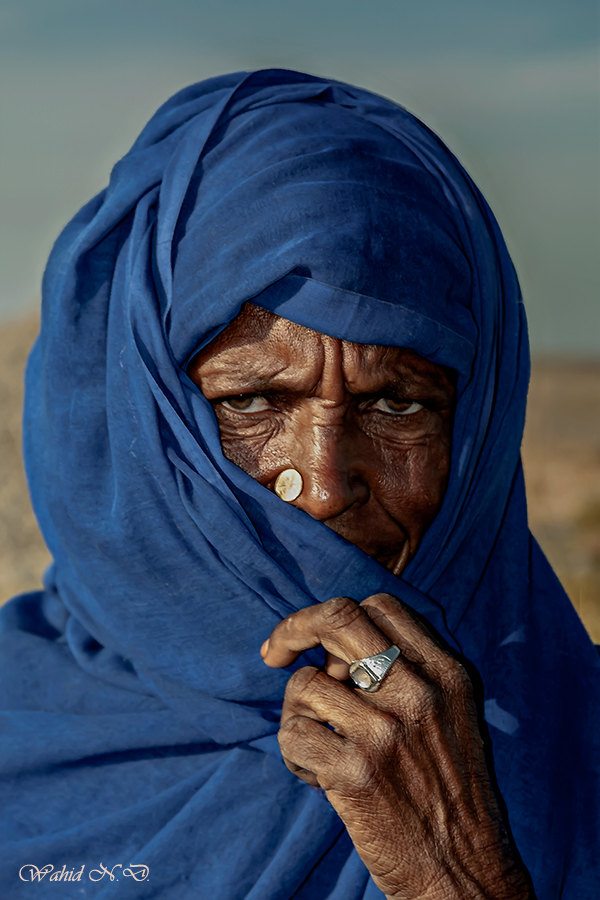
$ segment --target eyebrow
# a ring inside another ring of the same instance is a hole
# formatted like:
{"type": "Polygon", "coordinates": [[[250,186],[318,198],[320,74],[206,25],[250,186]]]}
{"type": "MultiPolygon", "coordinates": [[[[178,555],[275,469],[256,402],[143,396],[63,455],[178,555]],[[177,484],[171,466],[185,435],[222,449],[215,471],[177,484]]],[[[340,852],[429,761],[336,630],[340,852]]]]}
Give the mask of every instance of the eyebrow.
{"type": "Polygon", "coordinates": [[[217,366],[214,370],[202,373],[198,372],[201,384],[210,379],[211,392],[226,393],[233,395],[247,392],[258,393],[273,389],[273,382],[277,380],[280,389],[285,389],[286,379],[281,377],[290,367],[285,365],[266,373],[241,372],[232,368],[221,368],[217,366]],[[232,385],[232,380],[235,380],[235,385],[232,385]]]}
{"type": "MultiPolygon", "coordinates": [[[[310,387],[304,386],[299,388],[295,382],[295,376],[291,379],[281,378],[287,367],[266,375],[243,374],[223,372],[203,376],[210,379],[210,400],[224,399],[228,396],[247,394],[277,393],[302,394],[310,393],[310,387]]],[[[389,378],[381,377],[363,389],[359,390],[346,383],[346,390],[352,397],[363,398],[372,397],[386,392],[397,397],[416,397],[424,393],[431,398],[448,398],[448,390],[442,385],[432,381],[426,376],[402,376],[394,372],[389,378]]],[[[203,382],[202,387],[205,391],[209,386],[203,382]]]]}

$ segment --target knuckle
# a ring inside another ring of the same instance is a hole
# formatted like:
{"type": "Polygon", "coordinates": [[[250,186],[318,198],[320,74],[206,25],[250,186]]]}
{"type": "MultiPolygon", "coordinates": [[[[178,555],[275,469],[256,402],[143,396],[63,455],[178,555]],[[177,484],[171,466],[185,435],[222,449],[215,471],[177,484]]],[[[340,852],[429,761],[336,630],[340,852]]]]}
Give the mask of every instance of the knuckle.
{"type": "Polygon", "coordinates": [[[389,633],[389,628],[392,628],[392,635],[395,630],[401,630],[408,617],[408,611],[402,602],[390,594],[384,593],[380,593],[371,596],[362,601],[361,607],[371,620],[375,624],[385,633],[389,633]]]}
{"type": "Polygon", "coordinates": [[[314,683],[323,677],[323,672],[316,667],[306,666],[295,671],[290,677],[287,684],[285,692],[285,701],[290,702],[299,700],[302,695],[314,685],[314,683]]]}
{"type": "Polygon", "coordinates": [[[369,723],[370,737],[377,749],[384,757],[388,757],[398,746],[403,741],[404,735],[404,730],[401,722],[391,714],[380,712],[369,723]]]}
{"type": "Polygon", "coordinates": [[[352,599],[347,597],[337,597],[325,602],[321,606],[321,610],[324,622],[327,628],[331,633],[346,628],[362,616],[363,614],[358,603],[352,599]]]}
{"type": "Polygon", "coordinates": [[[463,665],[453,657],[448,656],[443,667],[442,682],[447,691],[453,694],[464,694],[470,692],[471,688],[471,681],[467,672],[463,665]]]}
{"type": "Polygon", "coordinates": [[[272,634],[271,639],[275,636],[278,638],[284,638],[291,634],[295,633],[299,625],[302,621],[304,610],[298,610],[288,615],[277,624],[272,634]]]}
{"type": "Polygon", "coordinates": [[[388,593],[377,593],[366,598],[362,601],[361,606],[369,610],[370,615],[372,611],[382,613],[388,613],[392,610],[396,611],[403,608],[402,601],[388,593]]]}
{"type": "Polygon", "coordinates": [[[406,705],[407,711],[413,721],[421,721],[436,710],[439,705],[440,693],[436,686],[425,682],[417,678],[412,678],[406,689],[406,705]]]}
{"type": "Polygon", "coordinates": [[[287,750],[293,751],[293,748],[297,745],[299,738],[305,738],[307,731],[307,726],[308,720],[304,717],[299,715],[295,715],[288,718],[280,727],[278,734],[278,741],[282,753],[287,750]]]}
{"type": "Polygon", "coordinates": [[[363,795],[367,795],[373,792],[381,780],[381,775],[380,768],[375,758],[370,754],[357,750],[347,762],[340,773],[344,781],[355,794],[363,795]]]}
{"type": "Polygon", "coordinates": [[[280,726],[279,733],[279,739],[281,740],[299,733],[303,731],[304,723],[304,717],[297,715],[292,715],[280,726]]]}

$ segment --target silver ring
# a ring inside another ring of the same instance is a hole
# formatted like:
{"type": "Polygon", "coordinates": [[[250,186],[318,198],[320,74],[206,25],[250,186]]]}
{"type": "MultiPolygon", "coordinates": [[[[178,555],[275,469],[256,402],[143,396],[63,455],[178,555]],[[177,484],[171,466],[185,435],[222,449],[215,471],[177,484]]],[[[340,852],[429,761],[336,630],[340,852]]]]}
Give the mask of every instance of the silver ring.
{"type": "Polygon", "coordinates": [[[377,691],[393,662],[397,659],[401,652],[397,646],[393,645],[386,651],[366,658],[352,661],[349,668],[350,678],[359,689],[369,692],[377,691]]]}

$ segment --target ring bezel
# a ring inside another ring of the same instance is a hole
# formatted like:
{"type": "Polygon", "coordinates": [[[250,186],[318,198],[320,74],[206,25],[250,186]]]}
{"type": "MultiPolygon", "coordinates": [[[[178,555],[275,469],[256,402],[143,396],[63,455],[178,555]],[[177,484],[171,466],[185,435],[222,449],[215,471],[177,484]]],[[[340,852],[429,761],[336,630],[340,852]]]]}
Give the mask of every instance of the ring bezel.
{"type": "Polygon", "coordinates": [[[401,652],[396,645],[392,645],[388,650],[372,656],[357,660],[351,661],[349,669],[349,677],[359,689],[368,692],[374,692],[378,690],[382,682],[394,661],[397,659],[401,652]],[[368,684],[364,684],[364,678],[360,678],[360,674],[367,675],[370,680],[368,684]]]}

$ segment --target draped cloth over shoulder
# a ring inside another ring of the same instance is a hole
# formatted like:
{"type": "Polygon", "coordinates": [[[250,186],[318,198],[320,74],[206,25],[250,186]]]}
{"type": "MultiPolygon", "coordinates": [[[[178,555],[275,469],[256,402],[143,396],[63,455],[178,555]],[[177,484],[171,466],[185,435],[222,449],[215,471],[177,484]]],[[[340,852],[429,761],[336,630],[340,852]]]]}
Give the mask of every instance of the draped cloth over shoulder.
{"type": "MultiPolygon", "coordinates": [[[[294,72],[269,70],[218,77],[182,90],[159,110],[112,173],[109,187],[74,216],[57,241],[44,276],[41,332],[26,370],[25,459],[34,506],[54,560],[42,592],[17,597],[2,610],[2,896],[280,900],[314,898],[353,900],[380,897],[333,809],[318,792],[295,779],[281,762],[275,736],[288,671],[266,669],[257,651],[278,620],[295,609],[343,594],[358,598],[388,590],[419,611],[479,672],[488,742],[512,833],[541,900],[593,897],[598,875],[598,664],[596,653],[528,528],[519,454],[528,378],[527,335],[518,283],[497,225],[480,193],[443,143],[407,111],[366,91],[294,72]],[[458,387],[450,481],[443,507],[400,580],[332,531],[276,497],[223,457],[213,410],[184,372],[190,359],[250,301],[309,328],[354,341],[406,346],[458,372],[458,387]],[[26,884],[30,864],[84,872],[80,882],[26,884]],[[119,874],[119,883],[88,878],[101,864],[119,874]],[[147,881],[123,873],[132,863],[149,867],[147,881]]],[[[297,664],[322,661],[316,650],[297,664]]]]}

